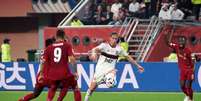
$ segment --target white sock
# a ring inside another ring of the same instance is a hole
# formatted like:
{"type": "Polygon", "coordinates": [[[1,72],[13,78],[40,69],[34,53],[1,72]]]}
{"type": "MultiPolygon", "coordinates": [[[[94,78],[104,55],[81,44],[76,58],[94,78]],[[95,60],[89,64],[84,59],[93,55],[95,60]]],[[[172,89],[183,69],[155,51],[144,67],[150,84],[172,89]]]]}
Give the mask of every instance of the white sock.
{"type": "Polygon", "coordinates": [[[85,100],[83,101],[89,101],[89,97],[91,96],[92,92],[90,89],[88,89],[85,96],[85,100]]]}

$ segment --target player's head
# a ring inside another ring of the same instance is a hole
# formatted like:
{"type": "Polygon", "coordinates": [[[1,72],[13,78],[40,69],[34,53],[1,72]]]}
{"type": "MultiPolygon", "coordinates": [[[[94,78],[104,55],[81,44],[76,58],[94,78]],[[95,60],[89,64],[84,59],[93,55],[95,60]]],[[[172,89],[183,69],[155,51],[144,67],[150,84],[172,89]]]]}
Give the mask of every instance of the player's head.
{"type": "Polygon", "coordinates": [[[5,44],[9,44],[10,43],[10,39],[6,38],[3,40],[4,45],[5,44]]]}
{"type": "Polygon", "coordinates": [[[114,33],[111,33],[110,38],[110,44],[112,45],[116,45],[119,41],[119,37],[117,33],[116,32],[112,32],[114,33]]]}
{"type": "Polygon", "coordinates": [[[45,47],[47,47],[55,42],[55,38],[48,38],[50,39],[46,39],[45,42],[45,47]]]}
{"type": "Polygon", "coordinates": [[[65,32],[63,30],[59,29],[58,31],[57,29],[56,35],[56,39],[60,39],[64,40],[66,36],[65,37],[65,32]]]}
{"type": "Polygon", "coordinates": [[[185,47],[186,43],[186,37],[184,36],[179,36],[178,41],[178,42],[180,46],[181,47],[185,47]]]}
{"type": "Polygon", "coordinates": [[[124,37],[121,37],[119,38],[120,42],[125,42],[125,41],[124,37]]]}

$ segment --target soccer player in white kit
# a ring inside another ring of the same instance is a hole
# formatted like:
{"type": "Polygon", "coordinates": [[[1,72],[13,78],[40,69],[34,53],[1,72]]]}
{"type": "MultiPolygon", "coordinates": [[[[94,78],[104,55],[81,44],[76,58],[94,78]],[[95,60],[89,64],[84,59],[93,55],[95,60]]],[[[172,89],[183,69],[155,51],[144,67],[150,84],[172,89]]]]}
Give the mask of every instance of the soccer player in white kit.
{"type": "Polygon", "coordinates": [[[136,65],[140,73],[144,71],[144,68],[137,63],[133,58],[118,45],[118,42],[119,38],[117,33],[112,33],[110,37],[110,38],[109,42],[102,43],[98,46],[92,49],[92,52],[91,59],[95,59],[98,57],[95,55],[100,54],[98,61],[96,65],[95,73],[92,80],[90,84],[90,86],[85,96],[85,100],[83,101],[89,101],[89,97],[91,96],[93,92],[99,84],[103,83],[105,79],[105,77],[108,73],[112,73],[114,76],[115,78],[116,74],[116,71],[115,66],[117,62],[118,58],[118,56],[126,56],[129,62],[136,65]]]}

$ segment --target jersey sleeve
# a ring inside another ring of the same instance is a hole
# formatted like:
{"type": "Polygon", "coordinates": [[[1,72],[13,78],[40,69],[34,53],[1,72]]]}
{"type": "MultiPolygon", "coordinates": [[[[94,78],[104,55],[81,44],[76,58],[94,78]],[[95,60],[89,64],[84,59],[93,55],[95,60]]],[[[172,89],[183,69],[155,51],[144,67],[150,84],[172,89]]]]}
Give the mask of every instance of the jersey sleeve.
{"type": "Polygon", "coordinates": [[[49,60],[49,56],[51,55],[48,54],[49,50],[48,52],[49,49],[48,48],[44,50],[43,53],[42,57],[41,58],[41,62],[43,63],[49,60]]]}
{"type": "Polygon", "coordinates": [[[44,50],[41,50],[40,57],[40,63],[44,63],[44,50]]]}
{"type": "Polygon", "coordinates": [[[69,44],[65,45],[67,46],[67,52],[68,56],[73,56],[74,55],[73,52],[72,46],[69,44]]]}
{"type": "Polygon", "coordinates": [[[101,43],[101,44],[95,47],[94,49],[98,49],[102,51],[103,50],[104,50],[106,46],[105,43],[101,43]]]}

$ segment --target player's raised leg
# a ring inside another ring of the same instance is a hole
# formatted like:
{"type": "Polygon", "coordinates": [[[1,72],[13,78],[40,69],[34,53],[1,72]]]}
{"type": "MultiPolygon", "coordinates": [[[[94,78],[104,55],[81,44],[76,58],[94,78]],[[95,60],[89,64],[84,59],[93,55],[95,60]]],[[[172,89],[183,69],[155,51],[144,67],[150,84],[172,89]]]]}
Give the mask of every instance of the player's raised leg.
{"type": "Polygon", "coordinates": [[[19,101],[28,101],[33,99],[39,96],[43,90],[44,87],[36,87],[35,89],[34,87],[34,92],[30,93],[19,99],[19,101]]]}
{"type": "Polygon", "coordinates": [[[97,87],[97,83],[93,81],[92,81],[89,88],[86,93],[84,101],[89,101],[89,97],[91,96],[93,92],[96,88],[97,87]]]}

